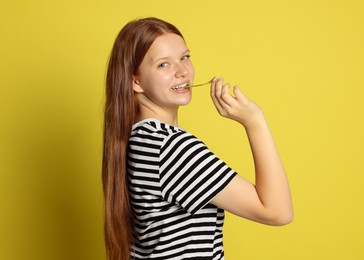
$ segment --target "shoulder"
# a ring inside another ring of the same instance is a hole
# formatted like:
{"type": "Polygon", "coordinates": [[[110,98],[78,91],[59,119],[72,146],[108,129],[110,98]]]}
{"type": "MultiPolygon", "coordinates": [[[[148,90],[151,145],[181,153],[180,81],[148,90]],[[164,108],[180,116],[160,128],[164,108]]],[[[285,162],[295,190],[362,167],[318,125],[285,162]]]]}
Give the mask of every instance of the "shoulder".
{"type": "Polygon", "coordinates": [[[131,135],[145,134],[146,135],[153,135],[168,136],[172,134],[178,133],[183,131],[181,128],[175,127],[162,122],[156,119],[146,119],[136,123],[133,125],[131,135]]]}
{"type": "Polygon", "coordinates": [[[161,145],[167,142],[171,139],[177,138],[180,136],[187,136],[194,137],[194,136],[181,128],[170,125],[162,122],[156,119],[146,119],[133,125],[131,135],[129,141],[140,140],[140,139],[153,141],[162,143],[161,145]]]}

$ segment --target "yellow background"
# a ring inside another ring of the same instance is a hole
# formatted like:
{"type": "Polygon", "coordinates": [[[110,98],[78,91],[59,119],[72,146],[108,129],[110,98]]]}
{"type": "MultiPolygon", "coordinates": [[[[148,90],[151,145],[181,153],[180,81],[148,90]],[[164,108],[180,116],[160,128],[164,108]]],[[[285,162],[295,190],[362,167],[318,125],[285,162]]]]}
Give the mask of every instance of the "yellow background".
{"type": "MultiPolygon", "coordinates": [[[[181,29],[191,50],[196,72],[195,83],[203,82],[214,76],[222,76],[233,84],[239,84],[247,95],[264,109],[288,173],[294,198],[295,218],[293,223],[284,227],[268,227],[226,214],[224,241],[227,259],[364,259],[363,239],[364,229],[364,162],[363,141],[364,83],[363,77],[364,43],[363,2],[358,0],[258,1],[200,1],[196,0],[176,1],[87,1],[3,0],[0,7],[0,259],[105,259],[102,228],[102,198],[100,173],[102,142],[102,117],[105,68],[110,50],[117,33],[126,22],[137,17],[155,16],[168,20],[181,29]]],[[[208,87],[194,89],[194,99],[190,106],[181,109],[180,124],[203,140],[219,156],[246,178],[253,179],[251,158],[244,130],[235,123],[219,117],[209,98],[208,87]]]]}

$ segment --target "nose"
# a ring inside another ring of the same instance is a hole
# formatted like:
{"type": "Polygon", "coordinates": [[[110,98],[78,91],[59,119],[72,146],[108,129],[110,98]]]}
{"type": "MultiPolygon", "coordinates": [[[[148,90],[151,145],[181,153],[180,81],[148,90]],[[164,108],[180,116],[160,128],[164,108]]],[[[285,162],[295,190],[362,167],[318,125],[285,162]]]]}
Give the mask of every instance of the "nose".
{"type": "Polygon", "coordinates": [[[183,77],[187,76],[188,72],[188,70],[186,66],[187,65],[185,65],[181,63],[179,63],[178,65],[177,63],[176,69],[176,73],[175,71],[176,77],[183,77]]]}

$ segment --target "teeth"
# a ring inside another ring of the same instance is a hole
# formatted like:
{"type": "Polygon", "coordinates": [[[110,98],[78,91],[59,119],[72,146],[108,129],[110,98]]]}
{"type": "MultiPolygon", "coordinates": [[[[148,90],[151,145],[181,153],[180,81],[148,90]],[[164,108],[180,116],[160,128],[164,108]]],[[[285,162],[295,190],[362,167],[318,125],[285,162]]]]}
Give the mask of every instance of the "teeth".
{"type": "Polygon", "coordinates": [[[180,85],[174,86],[173,85],[172,90],[181,90],[185,88],[187,85],[188,87],[188,83],[185,83],[180,85]]]}

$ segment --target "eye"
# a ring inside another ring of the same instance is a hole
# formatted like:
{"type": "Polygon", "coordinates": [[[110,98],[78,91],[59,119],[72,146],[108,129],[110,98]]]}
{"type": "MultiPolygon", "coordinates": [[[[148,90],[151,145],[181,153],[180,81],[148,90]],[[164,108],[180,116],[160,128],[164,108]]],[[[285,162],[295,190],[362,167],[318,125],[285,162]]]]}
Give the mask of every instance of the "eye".
{"type": "Polygon", "coordinates": [[[159,63],[158,67],[163,68],[167,67],[168,65],[169,64],[165,62],[160,64],[159,63]]]}
{"type": "Polygon", "coordinates": [[[189,55],[185,55],[181,57],[181,60],[189,60],[190,59],[190,55],[188,54],[189,55]]]}

